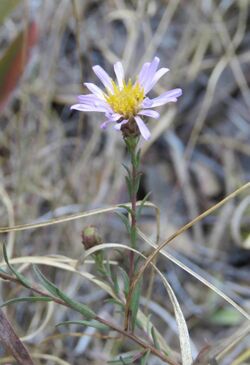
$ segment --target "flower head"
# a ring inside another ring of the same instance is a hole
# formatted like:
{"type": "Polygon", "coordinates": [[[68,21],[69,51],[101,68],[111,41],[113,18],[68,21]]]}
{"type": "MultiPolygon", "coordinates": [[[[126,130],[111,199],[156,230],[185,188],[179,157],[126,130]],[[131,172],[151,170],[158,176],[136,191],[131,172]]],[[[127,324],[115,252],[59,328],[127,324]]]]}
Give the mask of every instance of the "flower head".
{"type": "Polygon", "coordinates": [[[157,71],[160,60],[156,56],[151,63],[145,63],[142,67],[140,72],[135,82],[129,79],[126,83],[122,63],[120,62],[115,63],[114,67],[117,83],[111,78],[101,66],[97,65],[93,67],[93,71],[105,87],[104,91],[92,83],[85,83],[85,85],[91,93],[86,95],[82,95],[78,96],[79,103],[71,106],[71,109],[82,111],[90,111],[101,112],[105,114],[106,120],[101,124],[101,128],[105,129],[109,123],[113,123],[116,130],[121,130],[125,138],[132,135],[135,136],[141,134],[144,139],[148,140],[151,134],[143,119],[144,117],[159,118],[160,114],[151,108],[163,105],[170,102],[176,102],[178,97],[182,95],[182,90],[179,88],[168,91],[155,98],[151,99],[146,96],[149,92],[164,74],[170,71],[166,68],[161,68],[157,71]]]}

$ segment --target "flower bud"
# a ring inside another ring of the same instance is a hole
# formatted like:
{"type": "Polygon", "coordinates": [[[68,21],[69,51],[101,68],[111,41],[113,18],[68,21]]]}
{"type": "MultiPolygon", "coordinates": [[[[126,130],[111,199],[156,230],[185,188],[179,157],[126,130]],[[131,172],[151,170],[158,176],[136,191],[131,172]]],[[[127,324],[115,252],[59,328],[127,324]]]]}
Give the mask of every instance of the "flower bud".
{"type": "Polygon", "coordinates": [[[102,243],[102,239],[97,230],[96,227],[92,226],[87,226],[82,232],[82,244],[83,244],[85,249],[87,250],[93,247],[102,243]]]}

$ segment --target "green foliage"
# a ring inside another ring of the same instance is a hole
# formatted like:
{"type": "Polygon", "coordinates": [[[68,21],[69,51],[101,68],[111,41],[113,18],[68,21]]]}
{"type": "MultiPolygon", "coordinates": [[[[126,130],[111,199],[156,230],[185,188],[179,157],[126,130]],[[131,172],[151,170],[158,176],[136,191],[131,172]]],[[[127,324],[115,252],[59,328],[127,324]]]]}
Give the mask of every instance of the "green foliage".
{"type": "Polygon", "coordinates": [[[58,323],[56,326],[57,327],[64,325],[76,324],[79,325],[96,328],[97,329],[101,331],[105,331],[109,330],[109,327],[104,324],[101,323],[95,320],[89,320],[91,321],[86,320],[83,320],[79,321],[66,321],[58,323]]]}
{"type": "Polygon", "coordinates": [[[124,365],[135,364],[137,360],[141,358],[141,357],[145,354],[140,351],[131,351],[117,356],[115,359],[108,361],[108,364],[113,365],[124,365]]]}
{"type": "Polygon", "coordinates": [[[6,247],[5,242],[3,245],[3,251],[4,259],[9,269],[16,277],[20,282],[22,285],[28,288],[32,287],[31,286],[31,283],[21,274],[17,272],[11,264],[10,264],[8,259],[6,247]]]}
{"type": "Polygon", "coordinates": [[[128,218],[123,214],[119,212],[116,212],[116,213],[119,217],[126,228],[126,229],[128,233],[129,235],[130,233],[130,223],[128,218]]]}
{"type": "Polygon", "coordinates": [[[129,291],[129,283],[130,281],[128,276],[125,270],[121,267],[118,268],[121,274],[121,276],[123,280],[124,286],[124,290],[125,296],[127,296],[129,291]]]}
{"type": "Polygon", "coordinates": [[[1,304],[0,307],[4,307],[7,306],[11,304],[15,304],[21,302],[32,302],[30,303],[39,302],[49,302],[53,300],[49,297],[43,296],[32,296],[30,297],[20,297],[8,300],[1,304]]]}
{"type": "Polygon", "coordinates": [[[150,355],[150,350],[148,350],[142,357],[140,363],[140,365],[146,365],[148,364],[148,360],[150,355]]]}
{"type": "Polygon", "coordinates": [[[213,314],[212,315],[210,318],[211,323],[216,324],[214,325],[232,326],[236,325],[240,323],[242,319],[242,315],[237,311],[233,308],[229,307],[225,307],[225,308],[220,309],[213,314]]]}
{"type": "Polygon", "coordinates": [[[69,307],[78,312],[88,319],[92,319],[96,317],[95,313],[87,306],[76,301],[70,298],[45,277],[38,268],[37,266],[33,265],[33,268],[36,275],[43,286],[54,296],[64,301],[69,307]]]}
{"type": "Polygon", "coordinates": [[[141,215],[142,211],[143,208],[146,202],[151,194],[151,192],[147,193],[146,195],[141,202],[141,203],[137,211],[137,219],[139,219],[141,215]]]}
{"type": "Polygon", "coordinates": [[[155,348],[159,350],[160,350],[160,346],[158,341],[157,338],[154,327],[152,325],[151,332],[152,337],[154,344],[155,348]]]}
{"type": "Polygon", "coordinates": [[[141,293],[142,285],[142,280],[140,280],[135,287],[131,300],[130,307],[132,314],[131,322],[132,324],[132,330],[133,332],[136,326],[137,313],[138,313],[140,297],[141,293]]]}

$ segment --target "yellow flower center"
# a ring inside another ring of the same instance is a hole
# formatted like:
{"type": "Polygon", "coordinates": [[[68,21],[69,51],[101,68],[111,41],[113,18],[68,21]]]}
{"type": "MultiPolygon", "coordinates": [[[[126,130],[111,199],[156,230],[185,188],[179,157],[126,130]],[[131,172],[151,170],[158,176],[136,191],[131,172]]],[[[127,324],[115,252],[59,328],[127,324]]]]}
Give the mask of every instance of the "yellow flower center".
{"type": "Polygon", "coordinates": [[[109,93],[106,97],[106,100],[113,110],[115,112],[123,115],[127,119],[137,114],[137,113],[144,98],[144,90],[137,81],[133,86],[131,79],[127,83],[123,80],[123,87],[121,90],[112,79],[113,90],[113,94],[109,93]]]}

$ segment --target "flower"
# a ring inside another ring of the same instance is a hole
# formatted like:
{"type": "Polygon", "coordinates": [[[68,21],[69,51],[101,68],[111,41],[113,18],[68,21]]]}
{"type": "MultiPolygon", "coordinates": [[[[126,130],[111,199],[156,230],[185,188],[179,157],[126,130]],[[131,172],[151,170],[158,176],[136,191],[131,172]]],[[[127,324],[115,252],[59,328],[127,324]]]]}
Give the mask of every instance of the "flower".
{"type": "Polygon", "coordinates": [[[93,83],[86,83],[84,84],[91,93],[86,95],[82,95],[78,96],[79,103],[71,106],[71,109],[87,112],[101,112],[105,114],[106,120],[101,124],[101,128],[105,129],[109,123],[113,123],[116,130],[121,130],[124,137],[133,135],[138,136],[140,133],[146,141],[150,138],[151,134],[142,117],[159,118],[160,114],[151,108],[160,106],[170,102],[176,102],[178,97],[182,95],[182,90],[178,88],[167,91],[155,98],[151,99],[146,96],[163,75],[170,70],[166,68],[161,68],[157,70],[160,61],[159,57],[155,57],[152,62],[148,62],[143,65],[136,80],[133,84],[131,80],[125,81],[124,70],[121,62],[114,63],[114,71],[117,79],[117,83],[111,78],[101,66],[97,65],[93,66],[93,71],[105,87],[105,92],[93,83]]]}

